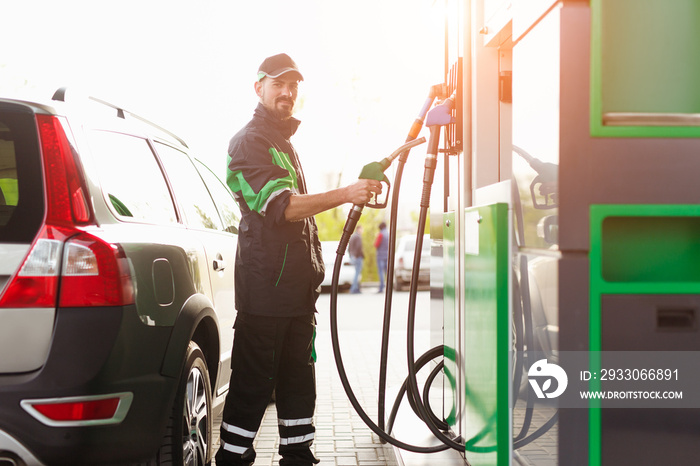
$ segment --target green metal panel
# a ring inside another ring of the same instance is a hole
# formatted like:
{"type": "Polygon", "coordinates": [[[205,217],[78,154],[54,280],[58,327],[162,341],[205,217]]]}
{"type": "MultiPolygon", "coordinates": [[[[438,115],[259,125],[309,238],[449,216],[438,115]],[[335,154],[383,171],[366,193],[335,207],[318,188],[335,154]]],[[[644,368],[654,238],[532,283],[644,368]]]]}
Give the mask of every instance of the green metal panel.
{"type": "Polygon", "coordinates": [[[700,30],[697,23],[700,18],[700,2],[691,0],[591,0],[592,25],[591,48],[591,133],[595,136],[630,137],[696,137],[700,135],[700,127],[696,123],[675,123],[671,125],[634,123],[622,123],[618,126],[603,125],[603,114],[647,114],[662,118],[666,115],[696,115],[700,113],[700,62],[695,57],[700,56],[700,30]]]}
{"type": "Polygon", "coordinates": [[[459,345],[458,318],[457,314],[455,264],[457,258],[455,243],[455,214],[453,212],[443,214],[443,276],[444,280],[443,311],[443,322],[444,368],[445,378],[450,387],[445,387],[445,418],[449,426],[457,432],[458,406],[459,402],[457,378],[459,373],[457,359],[459,345]]]}
{"type": "MultiPolygon", "coordinates": [[[[590,294],[589,343],[591,371],[600,372],[602,344],[602,318],[601,299],[604,294],[700,294],[700,270],[697,265],[700,260],[700,205],[590,205],[590,294]]],[[[591,400],[589,404],[589,465],[601,466],[601,400],[591,400]]],[[[601,390],[601,380],[591,380],[590,390],[601,390]]]]}
{"type": "Polygon", "coordinates": [[[465,213],[465,246],[464,319],[465,341],[464,361],[465,373],[465,422],[466,456],[471,465],[509,465],[511,435],[509,423],[510,408],[509,401],[509,365],[510,337],[508,283],[509,260],[508,241],[508,208],[507,204],[501,203],[467,209],[465,213]]]}

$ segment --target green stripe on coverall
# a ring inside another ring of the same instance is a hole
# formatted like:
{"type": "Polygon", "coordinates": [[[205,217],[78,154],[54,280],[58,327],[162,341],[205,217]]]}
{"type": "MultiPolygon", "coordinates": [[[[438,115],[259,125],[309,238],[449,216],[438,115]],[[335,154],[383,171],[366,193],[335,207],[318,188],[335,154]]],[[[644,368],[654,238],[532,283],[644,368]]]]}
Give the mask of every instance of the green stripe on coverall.
{"type": "Polygon", "coordinates": [[[288,171],[288,175],[284,177],[268,181],[257,194],[244,177],[241,170],[232,171],[228,170],[227,177],[227,183],[232,192],[241,192],[250,210],[261,214],[272,195],[285,189],[289,189],[298,188],[297,180],[297,176],[288,154],[278,151],[274,148],[270,148],[269,152],[272,157],[274,164],[288,171]]]}

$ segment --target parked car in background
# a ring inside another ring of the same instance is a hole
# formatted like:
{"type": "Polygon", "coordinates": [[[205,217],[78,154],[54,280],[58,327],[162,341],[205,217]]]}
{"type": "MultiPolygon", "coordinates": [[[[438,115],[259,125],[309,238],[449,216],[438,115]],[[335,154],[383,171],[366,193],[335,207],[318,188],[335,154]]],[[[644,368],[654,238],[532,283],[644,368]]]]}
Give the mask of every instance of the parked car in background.
{"type": "MultiPolygon", "coordinates": [[[[325,275],[321,286],[323,290],[329,291],[332,284],[333,271],[337,255],[336,252],[338,247],[339,241],[321,241],[322,252],[325,268],[325,275]]],[[[343,257],[343,260],[339,275],[339,291],[346,291],[350,289],[354,278],[355,269],[350,260],[347,250],[343,257]]]]}
{"type": "Polygon", "coordinates": [[[240,214],[229,190],[207,167],[192,157],[186,144],[175,135],[123,109],[94,98],[71,100],[61,88],[49,102],[32,102],[0,98],[0,284],[0,464],[52,465],[57,464],[204,464],[211,460],[213,411],[221,404],[228,388],[234,307],[233,271],[240,214]]]}
{"type": "MultiPolygon", "coordinates": [[[[394,289],[399,290],[407,289],[410,287],[416,243],[416,239],[415,235],[407,235],[400,238],[397,242],[395,255],[394,278],[394,289]]],[[[423,239],[421,257],[419,271],[419,285],[430,286],[430,239],[429,235],[424,235],[423,239]]]]}

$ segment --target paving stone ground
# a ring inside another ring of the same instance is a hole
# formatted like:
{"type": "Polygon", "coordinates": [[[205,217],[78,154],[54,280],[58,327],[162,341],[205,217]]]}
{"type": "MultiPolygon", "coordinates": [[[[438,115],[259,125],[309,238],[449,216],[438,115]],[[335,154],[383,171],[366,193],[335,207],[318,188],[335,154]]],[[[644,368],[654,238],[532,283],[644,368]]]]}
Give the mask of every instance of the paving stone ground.
{"type": "MultiPolygon", "coordinates": [[[[316,366],[317,386],[317,404],[315,416],[316,434],[314,453],[321,461],[321,466],[462,466],[466,464],[461,454],[453,450],[428,455],[397,450],[381,441],[363,422],[350,403],[340,381],[335,364],[331,343],[328,308],[329,294],[322,294],[318,306],[319,311],[316,344],[318,359],[316,366]]],[[[383,313],[383,295],[377,295],[375,290],[365,288],[360,295],[341,294],[339,298],[339,323],[341,349],[346,370],[354,391],[369,416],[376,421],[379,362],[383,313]]],[[[408,293],[395,293],[389,352],[387,394],[387,413],[391,408],[397,391],[407,374],[406,363],[405,306],[408,293]]],[[[257,457],[254,466],[276,466],[280,459],[277,451],[279,442],[275,407],[272,403],[267,410],[255,442],[257,457]]],[[[515,453],[513,464],[524,466],[553,466],[557,464],[557,431],[556,427],[545,435],[515,453]]],[[[404,403],[396,422],[396,436],[402,440],[418,445],[434,445],[437,441],[404,403]]],[[[430,348],[429,295],[424,293],[417,298],[419,312],[416,322],[416,358],[430,348]]],[[[535,426],[542,425],[552,414],[539,411],[534,421],[535,426]]],[[[220,419],[215,419],[214,426],[215,443],[214,448],[218,448],[220,419]]],[[[521,423],[522,413],[516,412],[514,422],[517,428],[521,423]]],[[[430,404],[436,409],[440,404],[439,400],[430,404]]]]}

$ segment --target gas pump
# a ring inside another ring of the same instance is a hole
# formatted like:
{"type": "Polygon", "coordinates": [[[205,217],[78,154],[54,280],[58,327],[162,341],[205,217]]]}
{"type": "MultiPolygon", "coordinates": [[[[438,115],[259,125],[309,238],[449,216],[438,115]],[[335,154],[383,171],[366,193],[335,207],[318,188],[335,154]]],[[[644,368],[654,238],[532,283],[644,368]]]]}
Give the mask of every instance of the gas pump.
{"type": "MultiPolygon", "coordinates": [[[[397,447],[428,454],[447,447],[460,452],[463,464],[506,465],[552,464],[590,466],[628,464],[694,464],[700,456],[700,386],[683,392],[685,404],[617,404],[612,400],[575,399],[581,393],[609,392],[618,385],[599,378],[608,363],[617,362],[617,369],[641,372],[646,361],[663,361],[669,370],[691,374],[700,362],[700,267],[700,184],[696,180],[700,167],[700,66],[686,59],[700,54],[694,2],[615,0],[522,2],[455,0],[461,55],[447,74],[449,101],[431,110],[425,123],[431,128],[419,224],[424,226],[430,205],[432,251],[431,312],[439,317],[442,339],[417,360],[408,344],[409,376],[400,392],[445,446],[433,449],[409,445],[390,437],[398,399],[384,429],[383,383],[378,424],[374,424],[345,387],[359,414],[376,434],[397,447]],[[426,404],[429,389],[443,381],[443,413],[435,413],[426,404]],[[416,372],[436,359],[422,393],[416,382],[416,372]],[[446,129],[443,149],[437,144],[442,128],[446,129]]],[[[331,330],[337,340],[334,318],[336,294],[331,299],[331,330]]],[[[334,348],[341,378],[346,380],[335,339],[334,348]]],[[[422,233],[420,226],[415,257],[420,260],[422,233]]],[[[415,286],[413,282],[409,307],[415,308],[415,286]]],[[[384,307],[391,309],[390,289],[384,307]]],[[[395,188],[392,213],[398,202],[395,188]]]]}
{"type": "MultiPolygon", "coordinates": [[[[700,98],[693,80],[700,78],[700,67],[684,58],[700,51],[699,34],[686,18],[697,17],[696,7],[682,1],[667,10],[661,1],[606,0],[525,2],[468,0],[451,2],[456,33],[447,38],[446,53],[456,52],[464,62],[463,91],[462,151],[450,160],[443,175],[445,197],[439,192],[431,206],[446,206],[433,214],[431,234],[442,246],[443,271],[436,270],[444,296],[434,312],[443,314],[446,385],[446,418],[451,430],[465,439],[464,460],[474,464],[570,464],[591,466],[625,464],[693,464],[700,454],[698,404],[686,398],[698,389],[683,391],[685,404],[616,404],[611,400],[574,403],[569,397],[583,391],[617,393],[611,380],[600,380],[600,372],[616,360],[623,370],[640,370],[651,355],[668,356],[677,369],[699,363],[700,339],[696,324],[700,309],[695,262],[700,233],[697,204],[700,186],[691,180],[700,168],[700,98]],[[561,378],[555,366],[568,374],[561,378]]],[[[629,380],[629,390],[649,388],[629,380]]]]}

